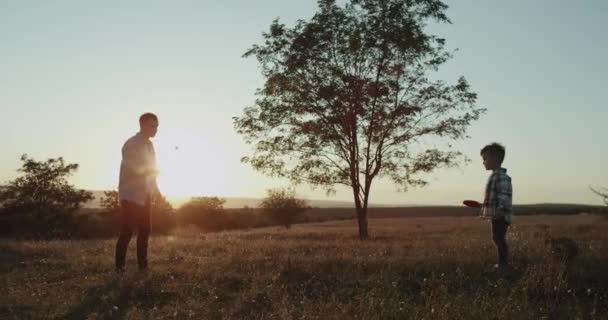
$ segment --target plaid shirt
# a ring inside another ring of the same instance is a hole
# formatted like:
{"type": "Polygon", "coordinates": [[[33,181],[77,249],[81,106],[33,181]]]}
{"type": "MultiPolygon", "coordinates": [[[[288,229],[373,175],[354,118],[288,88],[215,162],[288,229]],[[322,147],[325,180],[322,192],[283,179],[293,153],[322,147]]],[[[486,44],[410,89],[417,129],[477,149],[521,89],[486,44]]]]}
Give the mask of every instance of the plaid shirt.
{"type": "Polygon", "coordinates": [[[494,171],[490,176],[487,183],[486,188],[484,201],[482,207],[482,216],[491,218],[493,220],[504,218],[506,222],[510,224],[512,221],[513,212],[512,205],[512,188],[511,179],[507,174],[507,169],[501,168],[494,171]]]}

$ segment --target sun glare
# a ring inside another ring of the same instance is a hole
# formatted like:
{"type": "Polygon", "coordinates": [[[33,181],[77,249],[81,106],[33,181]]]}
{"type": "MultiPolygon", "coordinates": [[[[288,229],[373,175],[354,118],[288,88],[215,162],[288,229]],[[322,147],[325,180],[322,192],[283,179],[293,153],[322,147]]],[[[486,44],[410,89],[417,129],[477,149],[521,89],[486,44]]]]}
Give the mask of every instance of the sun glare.
{"type": "Polygon", "coordinates": [[[211,196],[219,196],[228,193],[226,181],[229,177],[229,169],[217,155],[224,154],[221,145],[212,144],[211,140],[184,129],[174,128],[161,128],[155,141],[157,164],[159,171],[158,183],[162,193],[167,197],[172,199],[206,195],[211,196]]]}

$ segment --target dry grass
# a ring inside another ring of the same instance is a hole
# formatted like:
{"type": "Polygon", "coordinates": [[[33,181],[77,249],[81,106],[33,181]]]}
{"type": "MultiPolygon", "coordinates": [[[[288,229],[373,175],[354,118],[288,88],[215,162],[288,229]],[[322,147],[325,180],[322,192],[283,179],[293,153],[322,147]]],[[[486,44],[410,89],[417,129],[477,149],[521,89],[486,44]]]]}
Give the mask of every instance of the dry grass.
{"type": "Polygon", "coordinates": [[[569,319],[608,319],[608,220],[595,216],[575,216],[531,216],[518,218],[509,234],[514,272],[504,275],[492,270],[496,253],[490,239],[488,222],[472,218],[415,218],[370,220],[372,239],[365,242],[357,241],[355,221],[345,221],[295,226],[290,231],[274,228],[212,234],[185,232],[150,239],[151,271],[146,277],[135,272],[134,243],[130,246],[127,274],[119,278],[112,273],[115,240],[24,242],[0,241],[0,274],[4,293],[0,299],[0,319],[188,319],[569,319]],[[556,258],[546,238],[567,237],[575,240],[579,248],[578,256],[569,262],[556,258]]]}

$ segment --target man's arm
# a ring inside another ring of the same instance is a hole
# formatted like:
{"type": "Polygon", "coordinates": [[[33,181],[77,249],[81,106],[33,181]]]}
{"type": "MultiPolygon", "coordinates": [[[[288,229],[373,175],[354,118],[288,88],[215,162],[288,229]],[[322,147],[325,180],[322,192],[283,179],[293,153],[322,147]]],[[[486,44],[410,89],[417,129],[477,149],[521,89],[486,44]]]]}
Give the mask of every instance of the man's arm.
{"type": "Polygon", "coordinates": [[[156,154],[155,149],[152,143],[150,143],[149,147],[151,151],[150,152],[150,157],[152,158],[148,158],[149,163],[148,164],[149,169],[150,167],[149,178],[153,180],[152,181],[151,187],[153,196],[160,199],[162,195],[158,186],[157,179],[159,172],[157,168],[156,161],[156,154]]]}
{"type": "Polygon", "coordinates": [[[152,192],[154,196],[155,197],[160,199],[162,196],[162,194],[158,186],[156,179],[154,179],[154,181],[152,185],[152,192]]]}

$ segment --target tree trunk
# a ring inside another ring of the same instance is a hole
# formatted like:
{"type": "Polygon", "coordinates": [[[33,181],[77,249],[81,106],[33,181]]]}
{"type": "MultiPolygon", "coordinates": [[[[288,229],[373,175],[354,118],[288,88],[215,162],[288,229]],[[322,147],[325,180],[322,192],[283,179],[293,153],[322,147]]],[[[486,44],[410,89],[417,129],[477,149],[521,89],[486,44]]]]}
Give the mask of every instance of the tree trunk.
{"type": "Polygon", "coordinates": [[[357,210],[359,233],[360,240],[365,240],[369,238],[368,228],[367,209],[367,208],[358,207],[357,210]]]}
{"type": "Polygon", "coordinates": [[[363,205],[359,193],[359,187],[358,182],[353,182],[353,191],[355,206],[357,214],[359,230],[359,236],[361,240],[365,240],[369,238],[368,228],[367,209],[367,205],[363,205]]]}

